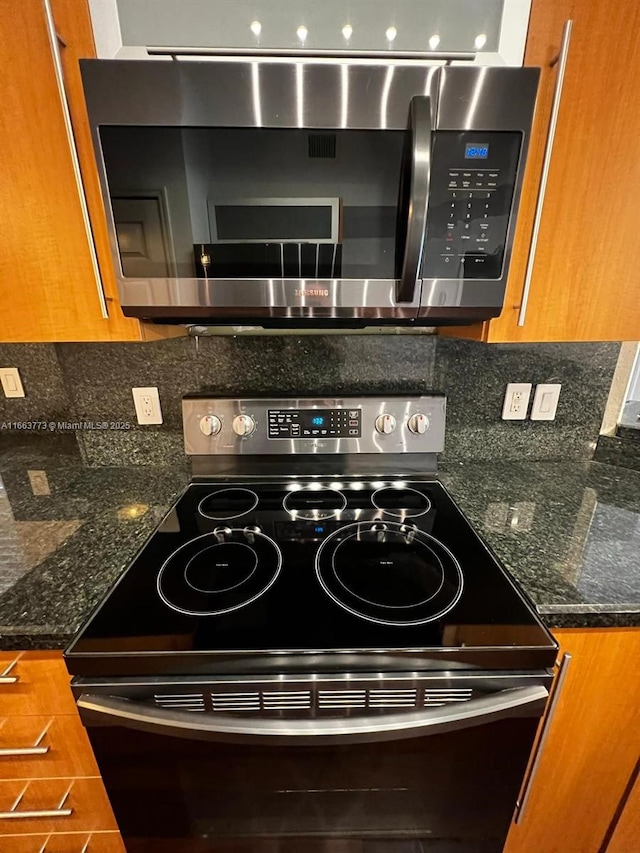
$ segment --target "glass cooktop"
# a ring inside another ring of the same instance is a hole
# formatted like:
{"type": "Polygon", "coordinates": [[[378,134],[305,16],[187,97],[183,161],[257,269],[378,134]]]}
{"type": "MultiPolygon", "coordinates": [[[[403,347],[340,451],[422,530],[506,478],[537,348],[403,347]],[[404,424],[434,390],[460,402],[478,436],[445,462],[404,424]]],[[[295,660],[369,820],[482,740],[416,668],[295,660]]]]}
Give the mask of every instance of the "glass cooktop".
{"type": "Polygon", "coordinates": [[[528,601],[477,534],[439,482],[371,481],[348,479],[338,482],[310,480],[285,483],[194,482],[190,485],[94,613],[67,651],[67,665],[73,674],[121,674],[253,672],[330,668],[361,670],[385,668],[519,669],[554,665],[556,645],[528,601]]]}

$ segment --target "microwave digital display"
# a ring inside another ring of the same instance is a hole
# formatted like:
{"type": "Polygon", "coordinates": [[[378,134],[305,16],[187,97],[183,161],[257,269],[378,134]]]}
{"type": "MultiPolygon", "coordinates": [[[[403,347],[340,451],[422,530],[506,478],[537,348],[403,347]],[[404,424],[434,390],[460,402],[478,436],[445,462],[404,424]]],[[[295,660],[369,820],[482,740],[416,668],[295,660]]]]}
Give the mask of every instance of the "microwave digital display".
{"type": "Polygon", "coordinates": [[[487,159],[489,155],[489,144],[478,144],[468,143],[465,147],[465,159],[487,159]]]}

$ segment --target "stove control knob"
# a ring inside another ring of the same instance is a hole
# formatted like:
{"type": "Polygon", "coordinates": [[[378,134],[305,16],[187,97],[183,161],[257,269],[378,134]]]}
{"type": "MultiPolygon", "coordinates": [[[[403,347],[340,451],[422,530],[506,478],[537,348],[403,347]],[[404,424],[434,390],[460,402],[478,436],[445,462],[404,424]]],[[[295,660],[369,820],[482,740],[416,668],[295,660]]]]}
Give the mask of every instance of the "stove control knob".
{"type": "Polygon", "coordinates": [[[213,436],[218,434],[221,430],[222,426],[220,418],[212,414],[208,414],[200,419],[199,426],[201,432],[206,436],[213,436]]]}
{"type": "Polygon", "coordinates": [[[251,435],[255,430],[256,425],[254,419],[249,415],[239,415],[234,418],[232,426],[236,435],[246,437],[251,435]]]}
{"type": "Polygon", "coordinates": [[[424,413],[416,413],[409,418],[408,427],[411,432],[418,435],[424,434],[429,429],[429,419],[424,413]]]}
{"type": "Polygon", "coordinates": [[[375,427],[378,433],[385,434],[390,434],[394,432],[396,428],[396,420],[394,416],[385,412],[377,417],[375,423],[375,427]]]}

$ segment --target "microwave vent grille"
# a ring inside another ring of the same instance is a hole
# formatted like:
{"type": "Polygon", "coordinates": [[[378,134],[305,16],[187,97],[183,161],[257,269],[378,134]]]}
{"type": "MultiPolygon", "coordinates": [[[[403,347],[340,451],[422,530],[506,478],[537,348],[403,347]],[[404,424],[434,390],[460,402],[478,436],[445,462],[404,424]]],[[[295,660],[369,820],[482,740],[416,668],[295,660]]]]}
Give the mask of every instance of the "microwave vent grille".
{"type": "Polygon", "coordinates": [[[330,159],[336,157],[336,135],[332,133],[312,133],[308,135],[308,154],[309,158],[319,158],[330,159]]]}

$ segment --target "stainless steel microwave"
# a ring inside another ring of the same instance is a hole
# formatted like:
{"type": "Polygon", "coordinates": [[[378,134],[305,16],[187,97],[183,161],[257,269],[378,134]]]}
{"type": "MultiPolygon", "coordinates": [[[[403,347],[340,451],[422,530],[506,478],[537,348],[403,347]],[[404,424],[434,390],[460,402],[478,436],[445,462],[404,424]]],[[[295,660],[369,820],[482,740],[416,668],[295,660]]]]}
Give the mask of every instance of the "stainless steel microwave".
{"type": "Polygon", "coordinates": [[[84,88],[107,215],[121,304],[126,315],[162,322],[210,324],[315,325],[419,324],[462,323],[497,316],[502,308],[539,75],[539,69],[436,65],[412,61],[389,63],[263,58],[214,60],[82,60],[84,88]]]}

